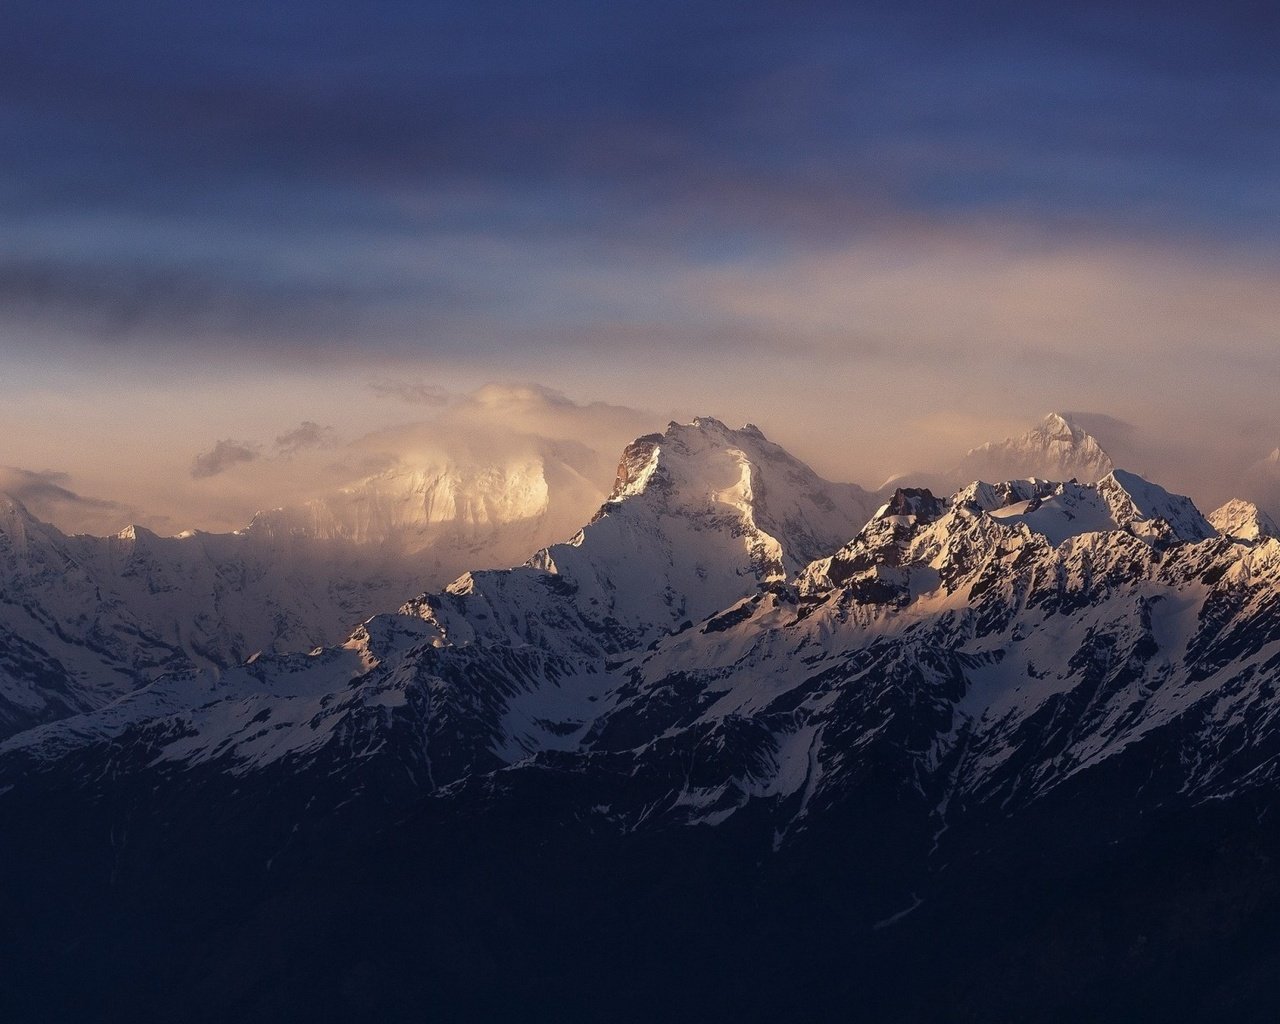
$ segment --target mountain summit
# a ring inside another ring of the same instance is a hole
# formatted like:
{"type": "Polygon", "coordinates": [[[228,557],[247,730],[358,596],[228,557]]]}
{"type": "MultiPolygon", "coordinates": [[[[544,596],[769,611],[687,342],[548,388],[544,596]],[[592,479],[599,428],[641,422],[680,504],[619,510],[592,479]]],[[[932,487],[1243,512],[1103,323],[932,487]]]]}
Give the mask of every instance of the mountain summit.
{"type": "MultiPolygon", "coordinates": [[[[465,574],[447,592],[500,607],[523,606],[530,586],[543,587],[549,574],[558,588],[572,592],[572,604],[597,638],[611,637],[610,644],[639,642],[689,621],[697,621],[753,593],[761,584],[791,580],[813,560],[834,552],[869,519],[875,500],[857,485],[829,483],[750,424],[736,430],[711,417],[699,417],[687,424],[672,422],[664,433],[641,436],[623,451],[612,492],[588,524],[568,541],[539,550],[519,569],[465,574]]],[[[531,641],[527,626],[502,632],[503,640],[531,641]]],[[[491,623],[525,621],[524,616],[493,615],[491,623]]],[[[432,618],[449,614],[446,603],[430,614],[432,618]]],[[[481,632],[496,636],[488,625],[481,632]]]]}
{"type": "Polygon", "coordinates": [[[1082,483],[1093,483],[1103,478],[1115,468],[1112,459],[1096,439],[1070,418],[1069,414],[1050,413],[1034,427],[1018,436],[984,444],[969,451],[952,475],[958,483],[979,479],[996,481],[1026,478],[1061,480],[1075,479],[1082,483]]]}
{"type": "Polygon", "coordinates": [[[1238,499],[1232,499],[1210,514],[1207,519],[1220,534],[1245,543],[1257,543],[1266,539],[1280,537],[1280,529],[1271,517],[1254,503],[1238,499]]]}

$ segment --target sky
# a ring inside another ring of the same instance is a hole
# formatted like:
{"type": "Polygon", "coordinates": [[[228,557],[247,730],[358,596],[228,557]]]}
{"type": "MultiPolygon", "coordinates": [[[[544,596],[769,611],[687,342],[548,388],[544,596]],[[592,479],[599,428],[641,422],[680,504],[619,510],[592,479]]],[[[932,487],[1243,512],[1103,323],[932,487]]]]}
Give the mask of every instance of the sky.
{"type": "Polygon", "coordinates": [[[592,443],[613,444],[635,426],[704,414],[758,425],[829,477],[875,485],[890,474],[938,464],[1060,408],[1126,423],[1147,470],[1204,502],[1226,496],[1240,472],[1280,444],[1280,11],[1269,3],[684,3],[244,2],[198,5],[132,0],[64,5],[11,0],[0,11],[0,461],[10,488],[33,487],[94,528],[127,514],[164,527],[231,528],[257,508],[300,499],[318,484],[302,452],[326,451],[353,473],[351,452],[398,425],[425,422],[443,439],[525,431],[532,403],[555,411],[555,430],[592,429],[592,443]]]}

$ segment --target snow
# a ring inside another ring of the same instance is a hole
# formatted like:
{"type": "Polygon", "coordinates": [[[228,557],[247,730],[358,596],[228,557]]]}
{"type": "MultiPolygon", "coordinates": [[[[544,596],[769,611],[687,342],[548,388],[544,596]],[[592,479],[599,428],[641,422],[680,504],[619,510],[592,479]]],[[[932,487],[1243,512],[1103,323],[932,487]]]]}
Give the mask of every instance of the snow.
{"type": "Polygon", "coordinates": [[[1247,544],[1253,544],[1265,539],[1280,537],[1280,529],[1271,517],[1261,510],[1256,504],[1238,499],[1232,499],[1217,509],[1208,516],[1209,523],[1222,535],[1247,544]]]}
{"type": "Polygon", "coordinates": [[[962,481],[974,479],[1015,479],[1038,477],[1064,481],[1074,479],[1084,483],[1094,482],[1106,476],[1114,467],[1111,459],[1096,439],[1068,417],[1058,413],[1051,413],[1024,435],[983,445],[968,452],[953,476],[962,481]]]}
{"type": "Polygon", "coordinates": [[[1199,541],[1215,536],[1217,532],[1186,497],[1173,494],[1133,473],[1115,470],[1093,485],[1032,480],[1007,482],[996,487],[977,482],[960,493],[970,502],[987,511],[992,517],[1007,524],[1022,523],[1057,546],[1072,537],[1098,532],[1128,531],[1151,541],[1162,536],[1160,522],[1165,523],[1175,538],[1185,541],[1199,541]]]}
{"type": "Polygon", "coordinates": [[[1071,538],[1085,533],[1115,530],[1119,525],[1112,516],[1111,511],[1095,489],[1064,484],[1058,492],[1040,501],[1025,501],[991,511],[991,516],[1006,524],[1023,523],[1031,530],[1044,536],[1055,546],[1071,538]]]}
{"type": "Polygon", "coordinates": [[[1097,483],[1098,493],[1108,502],[1117,523],[1162,520],[1172,529],[1174,536],[1183,541],[1198,541],[1217,536],[1216,532],[1187,496],[1173,494],[1133,473],[1116,469],[1097,483]]]}

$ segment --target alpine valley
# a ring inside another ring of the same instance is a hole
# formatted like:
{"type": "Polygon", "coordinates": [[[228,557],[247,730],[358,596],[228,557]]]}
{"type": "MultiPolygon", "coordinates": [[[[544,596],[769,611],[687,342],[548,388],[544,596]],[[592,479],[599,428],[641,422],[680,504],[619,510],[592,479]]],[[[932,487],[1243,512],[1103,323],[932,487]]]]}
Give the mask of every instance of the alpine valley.
{"type": "Polygon", "coordinates": [[[1280,534],[1266,512],[1238,499],[1211,513],[1114,463],[1098,441],[1068,417],[1051,416],[1024,436],[969,452],[949,493],[898,485],[882,493],[826,481],[755,429],[702,418],[638,438],[623,451],[611,494],[586,526],[514,568],[475,570],[390,612],[372,614],[408,581],[368,562],[333,510],[268,514],[242,534],[164,539],[137,529],[113,538],[67,537],[9,503],[0,526],[0,858],[6,881],[0,889],[0,1008],[6,1020],[946,1021],[1275,1019],[1280,949],[1280,534]]]}

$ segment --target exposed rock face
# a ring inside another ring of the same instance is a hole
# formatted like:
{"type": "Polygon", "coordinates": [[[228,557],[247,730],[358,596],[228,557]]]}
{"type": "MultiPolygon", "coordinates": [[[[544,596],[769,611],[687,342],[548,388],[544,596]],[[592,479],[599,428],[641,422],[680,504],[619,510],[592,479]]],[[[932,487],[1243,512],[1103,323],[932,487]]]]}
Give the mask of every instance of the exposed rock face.
{"type": "Polygon", "coordinates": [[[642,436],[625,448],[616,473],[614,484],[609,495],[609,500],[618,500],[639,484],[643,473],[649,466],[664,439],[663,435],[655,433],[642,436]]]}
{"type": "Polygon", "coordinates": [[[894,516],[921,516],[936,517],[944,507],[944,503],[938,499],[926,488],[919,489],[913,488],[897,488],[887,504],[879,514],[894,516]]]}

